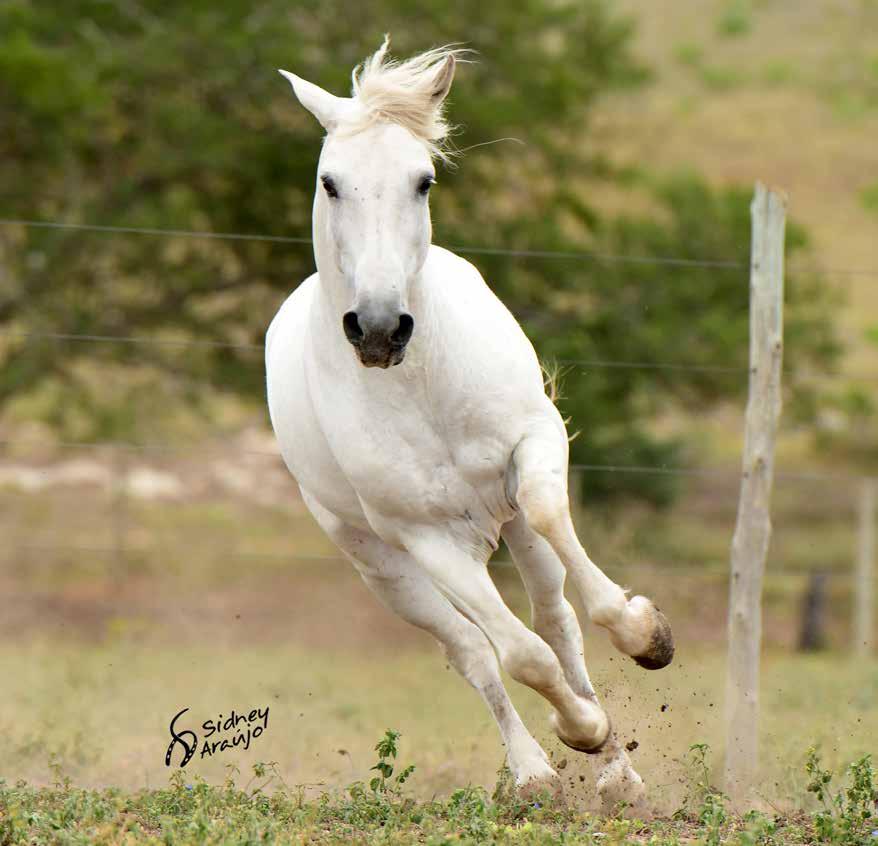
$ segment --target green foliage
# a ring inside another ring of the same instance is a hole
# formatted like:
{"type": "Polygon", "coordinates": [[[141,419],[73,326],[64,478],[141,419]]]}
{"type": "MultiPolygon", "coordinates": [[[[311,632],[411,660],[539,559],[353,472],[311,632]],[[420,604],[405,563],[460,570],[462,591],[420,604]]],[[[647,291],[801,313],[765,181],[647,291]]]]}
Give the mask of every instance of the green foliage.
{"type": "Polygon", "coordinates": [[[745,36],[752,28],[752,10],[750,0],[731,0],[724,8],[717,22],[717,34],[726,38],[745,36]]]}
{"type": "Polygon", "coordinates": [[[809,792],[814,794],[821,806],[814,817],[816,831],[823,843],[837,844],[841,846],[861,846],[875,841],[875,832],[878,828],[878,782],[869,754],[848,766],[848,787],[832,792],[833,774],[823,768],[817,751],[813,747],[808,751],[806,770],[810,779],[807,788],[809,792]]]}
{"type": "Polygon", "coordinates": [[[696,67],[700,66],[703,60],[704,52],[700,45],[689,42],[679,44],[675,47],[674,54],[675,58],[680,64],[688,66],[696,67]]]}
{"type": "Polygon", "coordinates": [[[681,842],[720,846],[789,846],[789,844],[833,844],[834,846],[863,846],[874,841],[875,777],[868,755],[849,767],[849,787],[834,794],[831,789],[832,774],[823,769],[814,750],[809,751],[807,770],[811,780],[808,787],[822,805],[810,821],[793,816],[770,818],[755,810],[740,818],[726,810],[725,797],[709,784],[708,746],[701,743],[690,748],[692,810],[680,809],[673,820],[656,819],[649,824],[636,819],[601,818],[550,804],[547,800],[524,802],[513,797],[490,800],[482,788],[458,788],[447,799],[416,803],[398,790],[403,781],[388,784],[393,767],[387,763],[396,758],[398,733],[388,730],[376,747],[381,765],[382,785],[366,791],[360,782],[348,788],[347,793],[325,793],[306,801],[304,788],[290,789],[279,776],[275,763],[255,763],[252,778],[242,789],[236,785],[237,767],[230,765],[223,786],[210,786],[199,775],[187,783],[182,770],[172,773],[167,789],[143,790],[128,795],[114,789],[85,790],[73,787],[56,762],[53,764],[56,782],[53,788],[29,788],[23,781],[10,786],[0,778],[0,845],[25,842],[40,846],[57,843],[253,844],[319,842],[325,844],[391,842],[400,844],[575,844],[576,845],[651,843],[653,846],[678,846],[681,842]],[[254,780],[268,779],[251,790],[254,780]],[[265,789],[274,784],[278,788],[270,793],[265,789]]]}
{"type": "Polygon", "coordinates": [[[711,785],[710,772],[708,760],[710,748],[706,743],[692,745],[689,750],[688,764],[689,772],[689,793],[680,809],[675,814],[676,818],[684,819],[694,817],[703,829],[705,846],[718,846],[722,841],[722,835],[729,818],[725,805],[726,801],[725,795],[711,785]]]}
{"type": "Polygon", "coordinates": [[[707,88],[717,91],[728,91],[740,86],[745,80],[744,74],[737,68],[727,66],[712,65],[708,66],[702,66],[699,73],[700,79],[707,88]]]}
{"type": "MultiPolygon", "coordinates": [[[[748,265],[750,191],[715,190],[693,175],[662,181],[623,173],[587,132],[601,98],[647,81],[648,73],[632,54],[632,25],[603,0],[479,4],[481,26],[473,27],[471,3],[377,0],[367,6],[328,0],[291,5],[281,1],[165,4],[150,0],[127,4],[72,0],[58,16],[49,5],[10,0],[0,7],[0,156],[9,163],[0,198],[0,216],[132,226],[307,236],[320,131],[274,70],[285,66],[339,94],[348,92],[350,68],[378,46],[386,29],[399,56],[466,37],[480,60],[461,69],[452,94],[450,117],[464,128],[457,142],[461,148],[512,135],[526,143],[477,147],[441,177],[432,203],[437,243],[454,246],[491,246],[651,257],[722,258],[748,265]],[[649,213],[616,217],[600,212],[596,197],[611,183],[653,206],[649,213]]],[[[0,329],[141,337],[173,342],[163,346],[1,339],[0,405],[25,400],[66,437],[154,439],[154,420],[176,407],[191,407],[212,420],[211,398],[224,393],[263,404],[264,382],[260,352],[225,345],[261,343],[265,327],[282,299],[314,269],[311,247],[270,241],[163,238],[1,227],[0,248],[5,283],[0,294],[0,329]],[[204,343],[184,349],[172,343],[189,338],[204,343]]],[[[746,378],[710,368],[746,367],[747,271],[717,267],[532,258],[482,254],[472,257],[487,280],[523,323],[544,360],[697,363],[708,370],[578,367],[569,370],[561,408],[584,435],[572,443],[572,462],[590,464],[669,464],[687,460],[680,442],[653,435],[648,424],[658,413],[707,409],[714,402],[743,399],[746,378]]],[[[786,359],[816,373],[836,354],[822,284],[790,274],[786,359]]],[[[674,494],[672,477],[595,473],[587,480],[586,497],[632,494],[665,504],[674,494]]]]}
{"type": "Polygon", "coordinates": [[[864,208],[873,213],[878,214],[878,182],[873,182],[861,191],[860,196],[861,202],[864,208]]]}
{"type": "Polygon", "coordinates": [[[761,78],[766,84],[774,86],[784,85],[794,82],[798,79],[798,70],[794,65],[780,60],[776,60],[770,62],[765,65],[760,74],[761,78]]]}
{"type": "Polygon", "coordinates": [[[378,743],[375,748],[379,756],[379,761],[370,769],[377,770],[379,775],[370,780],[370,789],[377,794],[383,794],[389,791],[397,795],[401,787],[405,783],[415,770],[414,765],[408,765],[390,781],[394,771],[394,765],[390,762],[397,758],[397,742],[400,736],[399,732],[389,729],[378,743]]]}

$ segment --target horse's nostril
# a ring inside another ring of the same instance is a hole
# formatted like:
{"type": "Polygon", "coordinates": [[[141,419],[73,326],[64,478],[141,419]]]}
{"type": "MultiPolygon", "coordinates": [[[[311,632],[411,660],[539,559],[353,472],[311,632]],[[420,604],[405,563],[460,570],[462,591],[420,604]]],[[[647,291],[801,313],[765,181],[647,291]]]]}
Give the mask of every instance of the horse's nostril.
{"type": "Polygon", "coordinates": [[[392,333],[391,338],[392,343],[402,346],[408,343],[413,333],[414,323],[413,317],[410,314],[404,313],[400,315],[398,328],[392,333]]]}
{"type": "Polygon", "coordinates": [[[364,332],[360,326],[356,312],[350,311],[343,315],[343,326],[346,337],[350,342],[355,344],[360,342],[364,336],[364,332]]]}

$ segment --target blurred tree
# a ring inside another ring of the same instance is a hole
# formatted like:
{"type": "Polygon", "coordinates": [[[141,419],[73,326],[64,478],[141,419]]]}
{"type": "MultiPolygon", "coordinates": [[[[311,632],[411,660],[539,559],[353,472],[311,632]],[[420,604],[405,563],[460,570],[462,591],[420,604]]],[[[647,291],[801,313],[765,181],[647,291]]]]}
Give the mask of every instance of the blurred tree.
{"type": "MultiPolygon", "coordinates": [[[[656,184],[615,168],[587,131],[599,96],[644,82],[649,75],[631,54],[631,23],[613,14],[604,0],[484,2],[377,0],[363,5],[324,0],[166,4],[157,0],[68,0],[62,10],[34,0],[8,0],[0,6],[0,156],[6,164],[0,199],[1,216],[159,228],[308,236],[320,132],[274,69],[286,67],[340,94],[348,92],[350,68],[378,46],[385,29],[394,34],[393,51],[401,57],[439,43],[464,40],[480,57],[459,72],[449,113],[464,129],[457,142],[464,148],[511,135],[523,141],[476,148],[442,176],[433,201],[438,243],[607,252],[645,256],[724,257],[748,264],[748,192],[713,192],[694,176],[656,184]],[[639,218],[604,216],[586,199],[598,186],[624,183],[653,197],[653,214],[639,218]]],[[[92,437],[142,434],[144,423],[177,400],[198,404],[208,387],[260,399],[263,387],[260,355],[222,344],[258,343],[280,299],[313,270],[311,247],[260,241],[145,237],[0,226],[0,326],[10,330],[215,341],[195,347],[37,342],[7,334],[0,342],[0,402],[36,393],[50,422],[92,437]],[[131,377],[124,392],[110,391],[100,373],[121,366],[131,377]]],[[[522,319],[542,356],[559,360],[696,361],[708,368],[747,367],[747,271],[712,268],[484,255],[472,256],[496,291],[522,319]]],[[[618,464],[681,461],[677,443],[647,434],[650,416],[680,406],[698,409],[744,391],[744,372],[576,367],[565,381],[562,407],[585,436],[573,442],[573,461],[618,464]]],[[[834,347],[818,285],[794,279],[789,284],[789,361],[826,361],[834,347]]],[[[626,490],[660,501],[669,495],[668,478],[591,475],[586,493],[595,497],[626,490]]]]}

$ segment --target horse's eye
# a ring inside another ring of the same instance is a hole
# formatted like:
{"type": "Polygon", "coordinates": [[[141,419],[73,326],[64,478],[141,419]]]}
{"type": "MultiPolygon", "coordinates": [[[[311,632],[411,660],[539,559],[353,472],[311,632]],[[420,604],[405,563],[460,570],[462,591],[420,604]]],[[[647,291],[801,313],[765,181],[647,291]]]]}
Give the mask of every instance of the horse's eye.
{"type": "Polygon", "coordinates": [[[428,194],[432,185],[435,184],[435,179],[431,176],[426,176],[419,181],[418,188],[418,193],[423,196],[428,194]]]}
{"type": "Polygon", "coordinates": [[[328,176],[324,176],[320,178],[327,195],[331,198],[338,198],[338,193],[336,187],[332,179],[328,176]]]}

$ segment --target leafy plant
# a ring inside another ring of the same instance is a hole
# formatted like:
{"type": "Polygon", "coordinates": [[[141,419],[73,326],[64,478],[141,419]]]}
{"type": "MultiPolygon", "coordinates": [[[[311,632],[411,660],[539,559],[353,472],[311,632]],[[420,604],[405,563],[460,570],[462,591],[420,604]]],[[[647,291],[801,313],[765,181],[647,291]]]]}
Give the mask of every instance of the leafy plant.
{"type": "Polygon", "coordinates": [[[704,836],[703,843],[707,846],[718,846],[722,841],[723,832],[729,817],[725,806],[726,796],[711,784],[709,761],[710,747],[707,743],[692,744],[689,749],[687,763],[689,771],[689,793],[682,806],[675,814],[675,818],[695,818],[704,828],[704,836]]]}
{"type": "Polygon", "coordinates": [[[875,808],[878,801],[878,786],[870,755],[864,756],[847,767],[848,787],[832,790],[833,773],[823,767],[818,752],[812,746],[807,753],[806,770],[810,779],[806,789],[815,796],[822,807],[814,816],[816,830],[822,842],[844,846],[858,846],[875,842],[878,819],[875,808]]]}
{"type": "Polygon", "coordinates": [[[873,182],[863,189],[860,194],[861,202],[864,208],[873,213],[878,214],[878,182],[873,182]]]}
{"type": "Polygon", "coordinates": [[[752,27],[752,9],[749,0],[732,0],[723,10],[717,22],[717,33],[723,37],[739,37],[748,34],[752,27]]]}
{"type": "Polygon", "coordinates": [[[389,792],[398,794],[399,790],[415,770],[415,765],[409,765],[402,769],[391,781],[394,771],[394,763],[398,753],[397,742],[401,735],[395,730],[387,729],[383,738],[376,744],[375,749],[378,753],[379,761],[370,769],[378,771],[379,775],[370,780],[370,789],[375,793],[383,794],[389,792]]]}

